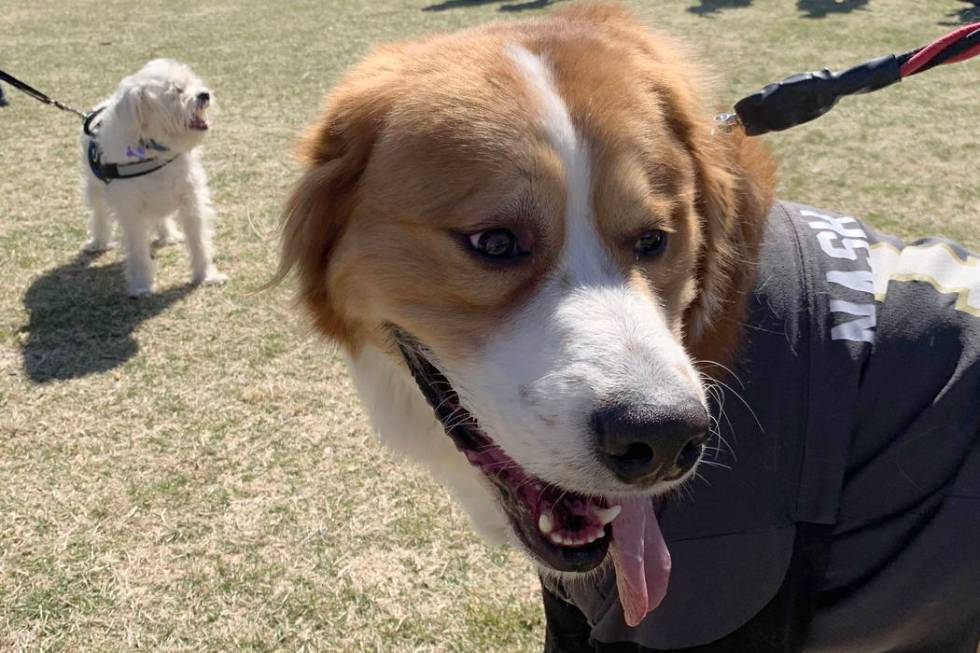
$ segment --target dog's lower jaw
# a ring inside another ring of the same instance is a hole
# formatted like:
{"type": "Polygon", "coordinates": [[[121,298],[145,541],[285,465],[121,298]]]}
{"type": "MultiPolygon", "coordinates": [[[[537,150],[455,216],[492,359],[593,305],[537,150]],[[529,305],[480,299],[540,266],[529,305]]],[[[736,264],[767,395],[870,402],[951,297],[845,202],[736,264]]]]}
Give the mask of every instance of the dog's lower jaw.
{"type": "MultiPolygon", "coordinates": [[[[508,459],[503,451],[494,456],[489,449],[461,448],[445,430],[411,374],[396,354],[388,354],[370,344],[363,344],[355,354],[345,351],[349,367],[360,397],[382,439],[392,450],[426,467],[446,486],[468,515],[474,529],[489,545],[510,544],[525,554],[541,572],[571,577],[588,577],[609,562],[606,555],[611,533],[609,523],[619,511],[607,517],[602,513],[614,500],[591,499],[544,486],[540,480],[524,476],[519,468],[512,470],[519,478],[496,476],[498,467],[508,459]],[[600,519],[604,533],[598,540],[580,538],[571,548],[561,548],[570,542],[549,541],[550,526],[540,526],[539,518],[552,514],[565,514],[573,531],[581,530],[600,519]],[[530,510],[530,519],[522,510],[530,510]]],[[[682,481],[660,483],[650,490],[659,494],[682,481]]]]}
{"type": "Polygon", "coordinates": [[[428,469],[450,492],[454,500],[462,506],[474,530],[488,545],[497,546],[517,543],[517,538],[498,503],[494,490],[481,472],[468,463],[447,435],[409,373],[399,360],[366,342],[356,353],[343,350],[358,393],[372,423],[384,444],[395,453],[428,469]]]}

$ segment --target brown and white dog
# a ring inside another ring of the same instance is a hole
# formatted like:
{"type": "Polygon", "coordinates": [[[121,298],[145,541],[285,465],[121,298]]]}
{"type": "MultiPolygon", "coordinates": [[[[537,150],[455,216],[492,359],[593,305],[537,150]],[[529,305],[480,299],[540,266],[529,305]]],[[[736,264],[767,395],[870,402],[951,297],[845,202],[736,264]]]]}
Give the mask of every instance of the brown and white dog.
{"type": "Polygon", "coordinates": [[[715,133],[712,108],[702,103],[697,73],[663,37],[650,33],[622,9],[605,6],[572,6],[541,21],[497,24],[378,48],[339,82],[301,148],[305,172],[284,209],[281,277],[297,272],[301,298],[318,331],[343,346],[361,398],[386,443],[429,467],[463,504],[477,530],[491,541],[521,546],[545,573],[584,573],[614,563],[626,620],[635,624],[659,603],[666,587],[670,561],[649,498],[677,487],[694,473],[710,429],[705,386],[734,351],[746,292],[753,282],[753,261],[772,198],[775,166],[761,148],[738,133],[715,133]]]}

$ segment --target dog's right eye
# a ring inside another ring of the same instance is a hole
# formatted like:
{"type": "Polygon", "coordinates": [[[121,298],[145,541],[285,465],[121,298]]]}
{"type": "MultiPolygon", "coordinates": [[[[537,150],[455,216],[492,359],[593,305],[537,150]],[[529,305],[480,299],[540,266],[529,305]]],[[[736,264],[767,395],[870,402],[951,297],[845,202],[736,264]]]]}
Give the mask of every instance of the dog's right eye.
{"type": "Polygon", "coordinates": [[[471,248],[483,256],[498,260],[512,259],[527,254],[521,250],[518,237],[508,229],[502,228],[494,228],[470,234],[467,238],[471,248]]]}
{"type": "Polygon", "coordinates": [[[653,259],[663,252],[667,243],[667,233],[662,230],[655,230],[645,232],[637,239],[634,245],[634,252],[637,259],[653,259]]]}

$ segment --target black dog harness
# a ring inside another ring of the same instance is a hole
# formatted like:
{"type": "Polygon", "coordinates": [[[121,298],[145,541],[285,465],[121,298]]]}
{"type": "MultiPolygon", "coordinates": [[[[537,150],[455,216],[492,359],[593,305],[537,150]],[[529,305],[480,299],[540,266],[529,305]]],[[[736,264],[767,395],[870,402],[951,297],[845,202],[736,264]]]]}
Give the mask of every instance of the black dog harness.
{"type": "Polygon", "coordinates": [[[100,121],[95,120],[105,108],[101,107],[91,113],[85,120],[83,128],[86,135],[91,138],[87,151],[88,163],[93,174],[107,184],[116,179],[129,179],[143,176],[161,169],[179,157],[180,153],[166,158],[145,158],[146,151],[169,152],[169,148],[151,139],[147,141],[140,140],[136,149],[128,148],[127,155],[141,158],[133,163],[107,163],[102,160],[103,153],[97,139],[100,121]]]}
{"type": "MultiPolygon", "coordinates": [[[[148,141],[140,140],[135,150],[129,148],[127,154],[140,159],[134,163],[106,163],[102,161],[102,151],[97,142],[97,134],[100,123],[96,118],[104,111],[105,107],[99,107],[87,114],[50,97],[0,69],[0,80],[7,82],[37,100],[68,112],[74,113],[83,119],[83,132],[91,138],[87,151],[88,163],[93,174],[107,184],[114,179],[128,179],[143,176],[159,170],[178,158],[180,153],[167,158],[148,158],[144,156],[147,150],[159,152],[169,152],[168,148],[151,139],[148,141]]],[[[0,100],[4,99],[0,91],[0,100]]],[[[5,103],[0,101],[0,107],[5,103]]]]}

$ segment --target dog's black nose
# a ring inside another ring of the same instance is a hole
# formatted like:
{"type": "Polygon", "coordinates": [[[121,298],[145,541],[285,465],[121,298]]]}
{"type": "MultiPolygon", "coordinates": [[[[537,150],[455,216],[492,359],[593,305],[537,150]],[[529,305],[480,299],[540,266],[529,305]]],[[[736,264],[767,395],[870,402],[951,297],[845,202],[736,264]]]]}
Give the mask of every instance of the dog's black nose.
{"type": "Polygon", "coordinates": [[[209,102],[211,98],[210,92],[205,91],[197,94],[197,100],[202,103],[209,102]]]}
{"type": "Polygon", "coordinates": [[[673,480],[681,477],[697,463],[703,450],[709,427],[709,415],[701,403],[693,399],[671,406],[641,405],[612,405],[597,410],[590,419],[599,459],[623,482],[633,484],[648,484],[658,480],[673,480]]]}

